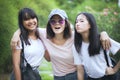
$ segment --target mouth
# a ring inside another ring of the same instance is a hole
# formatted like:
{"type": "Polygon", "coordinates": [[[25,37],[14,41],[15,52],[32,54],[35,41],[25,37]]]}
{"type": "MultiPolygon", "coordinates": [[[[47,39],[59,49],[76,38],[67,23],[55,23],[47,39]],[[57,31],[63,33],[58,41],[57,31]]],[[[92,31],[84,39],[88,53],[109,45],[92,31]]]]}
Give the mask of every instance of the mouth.
{"type": "Polygon", "coordinates": [[[30,27],[36,26],[36,23],[31,23],[27,25],[30,27]]]}
{"type": "Polygon", "coordinates": [[[60,29],[60,27],[55,27],[55,29],[60,29]]]}

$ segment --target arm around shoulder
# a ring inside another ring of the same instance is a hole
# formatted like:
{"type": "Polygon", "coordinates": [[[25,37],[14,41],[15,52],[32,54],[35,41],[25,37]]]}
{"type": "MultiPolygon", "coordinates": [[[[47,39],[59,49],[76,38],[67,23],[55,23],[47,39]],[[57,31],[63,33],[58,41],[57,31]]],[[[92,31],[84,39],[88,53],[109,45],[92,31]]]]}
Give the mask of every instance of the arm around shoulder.
{"type": "Polygon", "coordinates": [[[12,49],[16,49],[14,48],[18,45],[20,45],[20,37],[19,36],[21,32],[20,33],[20,29],[19,29],[15,32],[14,32],[13,36],[12,36],[10,44],[12,49]]]}

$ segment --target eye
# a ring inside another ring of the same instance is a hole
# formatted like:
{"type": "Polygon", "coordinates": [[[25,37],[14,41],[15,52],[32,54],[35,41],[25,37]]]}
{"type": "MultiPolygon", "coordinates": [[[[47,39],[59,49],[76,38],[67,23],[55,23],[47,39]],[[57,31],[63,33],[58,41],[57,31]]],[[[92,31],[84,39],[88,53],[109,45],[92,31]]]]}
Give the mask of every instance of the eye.
{"type": "Polygon", "coordinates": [[[62,19],[58,21],[60,22],[58,23],[63,24],[64,22],[64,20],[62,19]]]}
{"type": "Polygon", "coordinates": [[[54,20],[50,20],[50,24],[54,24],[53,25],[57,22],[54,20]]]}
{"type": "Polygon", "coordinates": [[[76,20],[75,23],[78,23],[78,20],[76,20]]]}
{"type": "Polygon", "coordinates": [[[80,22],[84,22],[84,20],[76,20],[76,23],[80,22]]]}

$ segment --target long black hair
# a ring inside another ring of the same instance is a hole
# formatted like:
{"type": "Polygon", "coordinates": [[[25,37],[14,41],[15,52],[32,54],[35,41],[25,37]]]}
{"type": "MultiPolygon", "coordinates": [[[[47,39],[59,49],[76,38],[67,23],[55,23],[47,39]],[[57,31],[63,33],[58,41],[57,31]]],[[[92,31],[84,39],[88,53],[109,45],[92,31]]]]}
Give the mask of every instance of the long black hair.
{"type": "MultiPolygon", "coordinates": [[[[76,18],[77,20],[77,17],[81,14],[85,15],[89,23],[91,28],[90,27],[89,36],[89,44],[90,42],[88,49],[90,57],[91,56],[95,56],[93,55],[99,54],[101,43],[100,44],[100,39],[97,27],[96,21],[93,15],[89,13],[83,12],[81,13],[79,13],[76,18]]],[[[75,28],[73,29],[75,29],[74,40],[74,44],[76,49],[78,53],[80,53],[82,42],[82,38],[81,34],[77,32],[75,28]]],[[[76,20],[75,23],[76,25],[76,20]]]]}
{"type": "MultiPolygon", "coordinates": [[[[23,22],[25,20],[36,18],[37,20],[37,28],[38,26],[38,18],[34,11],[32,9],[28,8],[24,8],[20,10],[18,14],[18,24],[21,31],[21,35],[23,39],[24,40],[26,45],[28,45],[26,44],[30,45],[30,42],[28,40],[28,34],[29,36],[28,30],[24,27],[23,22]]],[[[36,34],[36,37],[40,39],[38,30],[36,28],[35,36],[36,34]]]]}

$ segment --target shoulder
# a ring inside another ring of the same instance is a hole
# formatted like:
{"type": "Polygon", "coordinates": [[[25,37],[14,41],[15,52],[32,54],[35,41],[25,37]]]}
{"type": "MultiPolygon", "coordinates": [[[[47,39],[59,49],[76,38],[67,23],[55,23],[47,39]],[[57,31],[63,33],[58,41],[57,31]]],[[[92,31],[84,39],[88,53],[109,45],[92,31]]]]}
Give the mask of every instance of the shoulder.
{"type": "Polygon", "coordinates": [[[46,28],[38,28],[38,30],[41,36],[42,35],[46,34],[46,28]]]}
{"type": "Polygon", "coordinates": [[[74,32],[73,30],[71,35],[72,39],[74,39],[74,32]]]}
{"type": "Polygon", "coordinates": [[[82,57],[76,50],[75,46],[73,45],[72,47],[72,51],[74,59],[74,64],[77,65],[83,64],[82,63],[82,57]]]}
{"type": "Polygon", "coordinates": [[[44,32],[47,30],[45,29],[47,28],[40,28],[39,26],[38,30],[41,32],[45,31],[44,32]]]}
{"type": "Polygon", "coordinates": [[[116,41],[111,38],[110,37],[111,46],[116,46],[120,47],[120,43],[116,41]]]}
{"type": "Polygon", "coordinates": [[[111,45],[110,50],[113,54],[117,53],[118,50],[120,50],[120,43],[110,38],[111,45]]]}
{"type": "Polygon", "coordinates": [[[73,36],[75,31],[73,30],[72,30],[72,34],[73,36]]]}
{"type": "Polygon", "coordinates": [[[73,55],[78,55],[79,54],[76,49],[74,44],[73,43],[72,48],[73,55]]]}

